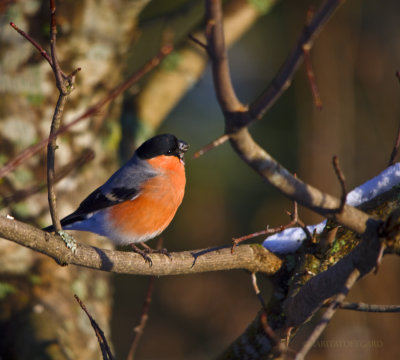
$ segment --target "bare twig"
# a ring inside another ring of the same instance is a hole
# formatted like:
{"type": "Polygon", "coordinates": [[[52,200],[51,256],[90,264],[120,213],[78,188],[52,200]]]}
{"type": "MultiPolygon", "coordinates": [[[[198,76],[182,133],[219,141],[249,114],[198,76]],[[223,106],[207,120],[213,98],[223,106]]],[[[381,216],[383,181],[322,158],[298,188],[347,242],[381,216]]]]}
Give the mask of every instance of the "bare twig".
{"type": "Polygon", "coordinates": [[[338,156],[334,155],[332,161],[335,172],[336,175],[339,181],[341,188],[341,201],[340,206],[338,210],[340,212],[342,212],[345,204],[346,202],[347,192],[345,182],[345,177],[340,167],[338,156]]]}
{"type": "Polygon", "coordinates": [[[269,226],[268,225],[266,229],[260,231],[254,232],[250,234],[242,236],[237,238],[233,238],[232,241],[233,243],[232,250],[240,243],[249,239],[251,239],[255,237],[266,235],[271,235],[282,231],[286,229],[295,225],[295,221],[294,223],[293,220],[290,223],[273,228],[269,228],[269,226]]]}
{"type": "Polygon", "coordinates": [[[85,305],[79,297],[75,294],[74,296],[80,306],[84,312],[85,312],[89,319],[92,327],[94,330],[99,343],[103,358],[103,360],[113,360],[114,358],[111,351],[104,333],[100,327],[91,315],[87,309],[85,305]]]}
{"type": "Polygon", "coordinates": [[[251,275],[252,283],[253,288],[256,295],[264,311],[266,311],[266,305],[259,288],[257,282],[256,272],[255,274],[254,271],[251,275]]]}
{"type": "Polygon", "coordinates": [[[298,206],[296,201],[294,201],[294,209],[292,213],[287,211],[287,214],[291,217],[291,221],[288,224],[279,226],[274,228],[269,228],[267,225],[267,228],[263,230],[246,235],[242,236],[238,238],[233,238],[232,252],[237,245],[242,242],[249,239],[260,236],[265,235],[271,235],[282,231],[291,227],[298,226],[302,228],[305,233],[308,240],[312,240],[312,236],[302,220],[299,218],[298,211],[298,206]]]}
{"type": "Polygon", "coordinates": [[[149,278],[148,287],[144,304],[143,305],[142,312],[139,325],[134,328],[135,335],[130,348],[127,358],[127,360],[133,360],[136,349],[148,319],[148,314],[152,297],[153,290],[154,284],[156,278],[154,276],[149,278]]]}
{"type": "Polygon", "coordinates": [[[303,48],[303,53],[307,76],[309,81],[315,105],[318,110],[322,110],[322,101],[321,99],[319,90],[315,79],[315,75],[313,70],[312,63],[310,55],[310,50],[308,46],[304,45],[303,48]]]}
{"type": "Polygon", "coordinates": [[[188,34],[188,38],[196,44],[203,48],[208,54],[208,48],[206,44],[205,44],[197,38],[192,34],[188,34]]]}
{"type": "Polygon", "coordinates": [[[311,334],[300,350],[297,354],[295,360],[302,360],[306,355],[312,347],[324,330],[340,305],[344,300],[348,293],[355,283],[360,276],[360,272],[356,269],[354,269],[349,276],[343,287],[342,291],[337,295],[321,318],[311,334]]]}
{"type": "Polygon", "coordinates": [[[53,67],[53,63],[51,58],[47,53],[41,46],[40,44],[35,41],[35,40],[22,30],[16,25],[12,22],[10,22],[10,26],[12,26],[16,31],[33,45],[48,62],[49,63],[51,67],[53,67]]]}
{"type": "Polygon", "coordinates": [[[302,62],[304,55],[303,50],[305,46],[309,50],[312,46],[315,39],[321,30],[336,10],[345,0],[327,0],[315,14],[309,24],[305,26],[303,32],[294,48],[285,61],[278,73],[264,92],[256,101],[251,104],[250,108],[251,118],[247,119],[250,122],[256,119],[261,119],[267,111],[290,85],[292,79],[294,74],[302,62]]]}
{"type": "MultiPolygon", "coordinates": [[[[149,278],[148,286],[144,303],[142,309],[139,325],[134,328],[134,334],[135,332],[134,338],[131,344],[129,352],[126,360],[133,360],[136,350],[145,327],[149,316],[150,303],[151,303],[154,286],[155,281],[156,277],[153,276],[149,278]]],[[[158,250],[162,249],[163,238],[159,236],[157,244],[157,248],[158,250]]]]}
{"type": "Polygon", "coordinates": [[[61,124],[61,119],[68,94],[72,91],[76,73],[80,70],[80,68],[76,69],[70,76],[65,76],[60,67],[56,53],[56,36],[57,32],[56,25],[56,11],[55,0],[50,0],[50,41],[51,57],[49,57],[45,50],[34,40],[28,35],[11,22],[10,25],[36,48],[49,63],[52,69],[56,79],[56,84],[60,94],[57,103],[53,116],[50,129],[49,140],[47,146],[47,176],[48,198],[49,205],[52,221],[56,231],[62,230],[56,207],[56,197],[54,187],[54,182],[55,174],[54,165],[57,133],[61,124]]]}
{"type": "MultiPolygon", "coordinates": [[[[59,169],[54,178],[54,184],[55,184],[67,176],[74,170],[79,170],[83,166],[89,162],[94,159],[94,152],[90,149],[83,152],[78,158],[71,161],[71,162],[59,169]]],[[[17,190],[10,195],[3,198],[0,207],[5,206],[23,201],[35,194],[47,188],[47,183],[42,183],[23,190],[17,190]]]]}
{"type": "MultiPolygon", "coordinates": [[[[394,143],[393,149],[391,153],[389,161],[388,166],[392,166],[394,163],[399,150],[400,144],[400,123],[397,130],[397,135],[395,141],[395,145],[394,143]]],[[[400,71],[396,72],[396,76],[399,82],[400,82],[400,71]]]]}
{"type": "Polygon", "coordinates": [[[399,124],[397,131],[397,133],[395,141],[390,157],[388,164],[388,167],[393,165],[395,163],[395,159],[398,153],[400,145],[400,126],[399,124]]]}
{"type": "Polygon", "coordinates": [[[55,0],[50,0],[50,46],[52,62],[52,68],[55,75],[57,87],[59,90],[60,94],[68,95],[66,85],[63,80],[62,72],[59,64],[57,56],[56,39],[57,33],[56,10],[55,0]]]}
{"type": "Polygon", "coordinates": [[[48,197],[49,207],[53,225],[57,233],[62,230],[62,229],[59,217],[57,213],[56,201],[56,197],[54,188],[55,174],[55,151],[57,147],[56,142],[56,136],[53,135],[58,131],[61,124],[61,119],[66,101],[67,101],[67,95],[62,93],[61,92],[54,112],[54,113],[51,125],[49,137],[53,139],[49,141],[47,148],[47,177],[48,197]]]}
{"type": "Polygon", "coordinates": [[[153,290],[156,277],[153,276],[149,278],[147,291],[146,296],[142,309],[139,325],[134,328],[134,334],[135,332],[134,338],[131,344],[129,352],[126,360],[133,360],[139,342],[142,335],[148,319],[149,310],[152,297],[153,290]]]}
{"type": "Polygon", "coordinates": [[[49,140],[47,147],[47,175],[48,197],[49,207],[53,225],[57,233],[62,230],[62,229],[59,217],[57,212],[56,197],[54,186],[55,170],[55,151],[57,147],[56,143],[57,133],[61,125],[62,116],[67,99],[68,96],[73,89],[73,87],[75,76],[64,78],[57,58],[56,39],[57,32],[56,15],[56,9],[55,0],[50,0],[50,44],[52,64],[52,68],[56,81],[56,85],[59,91],[59,96],[53,116],[50,129],[49,140]]]}
{"type": "MultiPolygon", "coordinates": [[[[363,312],[384,313],[399,313],[400,311],[400,305],[388,305],[368,304],[360,302],[348,302],[344,301],[339,305],[339,309],[343,310],[347,310],[363,312]]],[[[332,303],[332,301],[328,301],[323,305],[326,307],[330,306],[332,303]]]]}
{"type": "MultiPolygon", "coordinates": [[[[320,110],[322,109],[322,102],[317,84],[315,79],[315,75],[313,69],[310,54],[311,47],[309,43],[303,45],[302,49],[303,51],[304,62],[308,79],[309,81],[316,108],[320,110]]],[[[305,24],[306,29],[311,22],[312,19],[315,13],[315,9],[312,5],[307,12],[305,24]]]]}
{"type": "Polygon", "coordinates": [[[374,274],[377,274],[379,270],[382,259],[383,258],[384,252],[386,248],[386,243],[384,242],[383,241],[380,245],[380,250],[376,260],[374,272],[374,274]]]}
{"type": "Polygon", "coordinates": [[[198,158],[207,152],[221,145],[226,142],[229,138],[229,136],[228,134],[224,134],[205,146],[201,149],[194,153],[193,157],[194,159],[198,158]]]}
{"type": "Polygon", "coordinates": [[[273,347],[275,351],[273,352],[280,354],[286,352],[287,348],[280,340],[279,336],[275,332],[268,323],[267,308],[257,283],[257,278],[255,273],[252,273],[251,276],[253,288],[258,299],[261,305],[263,310],[260,317],[260,322],[267,337],[272,341],[273,347]]]}
{"type": "Polygon", "coordinates": [[[60,127],[59,130],[54,133],[52,137],[44,139],[33,145],[25,149],[0,169],[0,178],[5,176],[38,152],[47,145],[49,141],[67,131],[79,122],[93,115],[99,111],[101,107],[114,99],[123,92],[127,90],[131,86],[160,63],[162,59],[172,51],[172,45],[166,45],[161,50],[159,54],[158,54],[148,62],[140,69],[123,82],[111,90],[106,96],[90,107],[81,115],[76,118],[69,123],[60,127]]]}

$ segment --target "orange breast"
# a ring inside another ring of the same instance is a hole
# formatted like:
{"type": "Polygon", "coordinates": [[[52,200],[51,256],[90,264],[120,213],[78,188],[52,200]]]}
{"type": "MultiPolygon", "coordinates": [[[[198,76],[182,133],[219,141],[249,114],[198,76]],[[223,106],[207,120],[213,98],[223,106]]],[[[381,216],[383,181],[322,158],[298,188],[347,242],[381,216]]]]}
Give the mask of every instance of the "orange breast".
{"type": "Polygon", "coordinates": [[[160,175],[150,179],[142,186],[140,194],[138,198],[124,202],[110,208],[108,217],[114,228],[124,236],[141,237],[148,235],[156,236],[166,228],[172,220],[183,198],[186,180],[183,163],[174,156],[161,156],[154,159],[147,160],[151,165],[160,171],[160,175]]]}

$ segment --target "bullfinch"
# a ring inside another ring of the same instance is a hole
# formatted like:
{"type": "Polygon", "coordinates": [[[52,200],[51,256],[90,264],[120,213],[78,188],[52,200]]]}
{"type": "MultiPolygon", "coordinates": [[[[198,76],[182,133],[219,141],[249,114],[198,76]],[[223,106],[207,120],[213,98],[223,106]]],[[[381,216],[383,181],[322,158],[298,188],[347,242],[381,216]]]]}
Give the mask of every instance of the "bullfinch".
{"type": "MultiPolygon", "coordinates": [[[[77,210],[61,220],[61,224],[64,230],[76,230],[87,231],[107,237],[117,245],[131,245],[135,251],[141,253],[145,260],[151,262],[149,258],[133,244],[142,243],[159,235],[171,222],[183,199],[186,181],[184,165],[184,154],[188,149],[188,144],[170,134],[162,134],[145,141],[136,151],[130,160],[118,170],[101,186],[92,192],[87,198],[82,201],[77,210]]],[[[54,227],[50,226],[42,230],[49,232],[54,231],[54,227]]]]}

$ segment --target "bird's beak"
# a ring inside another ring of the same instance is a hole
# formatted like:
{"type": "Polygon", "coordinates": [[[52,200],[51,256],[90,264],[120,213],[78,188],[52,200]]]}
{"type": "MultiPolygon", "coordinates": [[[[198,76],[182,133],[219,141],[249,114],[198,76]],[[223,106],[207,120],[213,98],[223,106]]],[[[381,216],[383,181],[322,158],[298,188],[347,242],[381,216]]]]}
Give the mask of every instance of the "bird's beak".
{"type": "Polygon", "coordinates": [[[179,140],[179,151],[183,153],[184,153],[189,149],[189,145],[184,141],[183,140],[179,140]]]}
{"type": "Polygon", "coordinates": [[[184,141],[183,140],[179,140],[179,157],[182,161],[183,160],[184,154],[189,149],[189,145],[184,141]]]}

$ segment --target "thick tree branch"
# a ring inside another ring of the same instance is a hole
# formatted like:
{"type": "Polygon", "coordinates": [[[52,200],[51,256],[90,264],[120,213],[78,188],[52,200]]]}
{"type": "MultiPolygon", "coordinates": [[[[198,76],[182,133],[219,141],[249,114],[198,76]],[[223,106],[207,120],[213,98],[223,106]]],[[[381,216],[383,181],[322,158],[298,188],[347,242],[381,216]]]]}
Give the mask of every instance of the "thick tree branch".
{"type": "Polygon", "coordinates": [[[294,291],[294,295],[288,298],[285,303],[285,310],[287,321],[287,327],[295,327],[301,325],[321,307],[324,301],[341,292],[343,286],[351,274],[356,270],[361,277],[372,271],[375,265],[376,258],[378,257],[380,249],[380,240],[377,238],[373,240],[361,242],[355,249],[342,259],[325,271],[313,277],[302,286],[298,292],[294,291]]]}
{"type": "Polygon", "coordinates": [[[231,255],[230,247],[214,251],[210,251],[195,259],[191,251],[187,251],[176,253],[171,253],[171,260],[163,254],[151,254],[152,266],[147,265],[141,256],[130,252],[114,251],[102,249],[81,244],[77,244],[76,254],[72,253],[58,235],[53,235],[21,222],[0,216],[0,236],[48,256],[63,265],[71,264],[89,268],[118,273],[142,275],[155,275],[159,276],[168,275],[191,274],[212,271],[243,269],[253,272],[262,272],[268,275],[273,275],[279,270],[282,264],[282,260],[259,245],[245,245],[238,247],[233,255],[231,255]]]}
{"type": "Polygon", "coordinates": [[[237,97],[232,84],[230,74],[224,35],[223,24],[223,16],[221,2],[218,0],[206,1],[206,17],[207,21],[206,28],[206,34],[208,43],[207,47],[210,51],[208,53],[211,58],[211,62],[213,70],[214,83],[218,100],[224,112],[232,113],[240,110],[243,106],[237,97]]]}
{"type": "Polygon", "coordinates": [[[296,201],[301,205],[305,206],[319,214],[332,220],[354,231],[359,234],[366,232],[370,223],[375,222],[369,215],[360,210],[348,205],[345,205],[342,212],[338,212],[341,202],[339,199],[323,192],[293,176],[254,141],[247,128],[243,128],[231,136],[230,140],[232,145],[242,159],[252,168],[271,184],[289,198],[296,201]]]}
{"type": "Polygon", "coordinates": [[[339,293],[338,293],[333,301],[321,318],[311,334],[300,350],[296,355],[295,360],[303,360],[305,356],[311,349],[313,345],[317,340],[332,318],[339,306],[343,302],[347,295],[350,290],[356,282],[360,276],[360,272],[355,268],[349,275],[346,280],[343,287],[339,293]]]}

